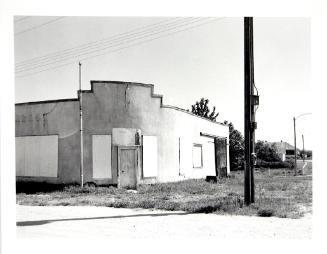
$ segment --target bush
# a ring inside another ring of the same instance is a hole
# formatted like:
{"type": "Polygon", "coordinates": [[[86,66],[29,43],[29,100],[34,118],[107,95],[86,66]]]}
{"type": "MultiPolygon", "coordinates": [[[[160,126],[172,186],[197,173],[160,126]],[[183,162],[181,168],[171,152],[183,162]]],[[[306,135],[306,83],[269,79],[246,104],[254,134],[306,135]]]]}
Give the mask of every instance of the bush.
{"type": "Polygon", "coordinates": [[[257,214],[259,215],[257,216],[264,217],[270,217],[274,216],[274,210],[268,208],[264,209],[266,208],[258,210],[257,214]]]}
{"type": "Polygon", "coordinates": [[[244,138],[240,132],[234,128],[233,124],[229,122],[228,127],[229,125],[229,147],[230,167],[231,171],[243,170],[244,164],[244,138]]]}
{"type": "Polygon", "coordinates": [[[200,201],[192,201],[186,202],[181,205],[181,210],[186,211],[192,213],[212,213],[217,211],[228,212],[235,211],[240,208],[243,207],[243,201],[240,195],[234,194],[231,195],[222,197],[212,198],[203,199],[200,201]]]}
{"type": "Polygon", "coordinates": [[[277,162],[281,161],[281,160],[278,155],[276,145],[271,145],[265,142],[259,140],[259,141],[256,142],[255,147],[255,152],[257,156],[257,159],[260,159],[269,162],[277,162]]]}

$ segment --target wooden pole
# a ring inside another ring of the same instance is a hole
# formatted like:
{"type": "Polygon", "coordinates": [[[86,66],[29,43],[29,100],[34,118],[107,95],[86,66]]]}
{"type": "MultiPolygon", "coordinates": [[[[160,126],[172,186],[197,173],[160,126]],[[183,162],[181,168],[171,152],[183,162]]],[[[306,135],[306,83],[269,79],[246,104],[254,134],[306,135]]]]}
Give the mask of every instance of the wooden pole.
{"type": "Polygon", "coordinates": [[[83,142],[83,119],[82,102],[82,98],[81,79],[81,65],[82,65],[79,61],[79,102],[80,120],[80,186],[83,188],[84,179],[83,174],[84,170],[83,153],[84,155],[83,142]]]}
{"type": "Polygon", "coordinates": [[[297,154],[296,139],[296,119],[297,118],[293,117],[294,125],[294,163],[295,161],[294,169],[295,173],[294,171],[295,177],[297,174],[297,154]]]}
{"type": "MultiPolygon", "coordinates": [[[[255,116],[255,104],[253,99],[250,99],[250,123],[250,154],[250,181],[251,187],[250,185],[251,194],[250,203],[254,203],[255,199],[255,195],[254,174],[254,167],[255,145],[255,131],[256,127],[255,116]]],[[[253,39],[253,18],[251,18],[250,21],[250,67],[251,65],[250,74],[251,79],[250,86],[250,97],[253,97],[254,93],[254,60],[253,39]]]]}
{"type": "Polygon", "coordinates": [[[251,79],[252,81],[251,72],[251,30],[252,18],[246,16],[244,19],[244,126],[245,148],[245,154],[244,177],[244,201],[245,205],[249,205],[251,202],[251,169],[250,165],[251,161],[251,144],[250,140],[251,130],[251,95],[250,97],[251,91],[251,79]]]}

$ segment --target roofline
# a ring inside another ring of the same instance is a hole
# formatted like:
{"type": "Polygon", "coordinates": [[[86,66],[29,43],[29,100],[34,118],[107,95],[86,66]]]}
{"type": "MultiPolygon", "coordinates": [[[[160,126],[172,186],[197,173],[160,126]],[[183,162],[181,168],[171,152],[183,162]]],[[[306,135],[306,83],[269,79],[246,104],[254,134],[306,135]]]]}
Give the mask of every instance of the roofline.
{"type": "Polygon", "coordinates": [[[106,83],[121,84],[138,86],[149,87],[154,87],[154,85],[153,84],[149,84],[136,82],[131,82],[119,81],[97,80],[92,80],[90,81],[91,85],[91,91],[93,88],[92,84],[102,83],[106,83]]]}
{"type": "Polygon", "coordinates": [[[155,94],[154,91],[154,86],[153,84],[149,84],[134,82],[114,81],[106,81],[96,80],[92,80],[90,81],[91,85],[91,90],[83,91],[81,92],[93,92],[93,86],[94,84],[105,83],[109,83],[126,85],[130,85],[146,87],[151,88],[151,97],[154,98],[158,98],[161,100],[160,105],[161,108],[168,108],[180,111],[191,115],[208,121],[212,123],[218,124],[223,126],[227,126],[228,125],[220,122],[213,121],[209,119],[195,114],[182,108],[177,107],[175,106],[167,105],[163,104],[163,95],[155,94]]]}
{"type": "Polygon", "coordinates": [[[64,99],[52,100],[36,101],[31,102],[15,103],[15,106],[28,105],[42,104],[49,103],[55,103],[64,102],[75,101],[79,101],[79,99],[77,98],[67,98],[69,99],[64,99]]]}
{"type": "Polygon", "coordinates": [[[182,108],[176,107],[177,106],[165,105],[163,103],[163,96],[158,94],[154,94],[154,85],[152,84],[148,84],[135,82],[115,81],[92,80],[90,81],[91,85],[91,89],[89,90],[85,90],[77,91],[77,98],[64,99],[52,100],[39,101],[29,102],[19,103],[15,103],[16,106],[28,105],[32,105],[48,103],[55,103],[64,102],[75,101],[79,101],[79,96],[80,92],[83,93],[93,93],[94,91],[94,85],[96,84],[107,83],[116,84],[129,85],[146,87],[151,89],[151,97],[154,98],[159,98],[160,100],[160,107],[163,108],[168,108],[172,109],[189,114],[196,117],[206,120],[212,123],[218,124],[223,126],[227,126],[227,124],[210,120],[210,119],[197,115],[189,111],[182,108]]]}

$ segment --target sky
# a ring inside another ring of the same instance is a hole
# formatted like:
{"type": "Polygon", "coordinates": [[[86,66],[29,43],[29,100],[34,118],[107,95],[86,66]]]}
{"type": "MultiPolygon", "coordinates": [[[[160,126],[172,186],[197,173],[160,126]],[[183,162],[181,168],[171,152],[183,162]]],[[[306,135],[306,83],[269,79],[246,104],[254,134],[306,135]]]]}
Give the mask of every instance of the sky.
{"type": "MultiPolygon", "coordinates": [[[[215,106],[219,114],[217,121],[227,120],[243,133],[244,98],[243,18],[213,17],[209,18],[201,17],[66,17],[16,16],[14,20],[16,77],[15,82],[15,103],[24,102],[68,98],[76,98],[78,86],[78,60],[82,62],[82,89],[90,89],[90,80],[111,80],[137,82],[155,84],[154,92],[163,95],[163,103],[187,109],[202,97],[209,99],[209,107],[215,106]],[[64,50],[63,56],[58,54],[64,50]]],[[[310,18],[254,18],[254,67],[255,83],[260,96],[260,103],[256,117],[258,124],[256,139],[270,141],[286,141],[293,145],[293,117],[312,112],[310,73],[310,18]]],[[[296,119],[298,147],[302,148],[302,133],[304,136],[306,149],[312,149],[313,144],[312,127],[312,115],[306,115],[296,119]]]]}

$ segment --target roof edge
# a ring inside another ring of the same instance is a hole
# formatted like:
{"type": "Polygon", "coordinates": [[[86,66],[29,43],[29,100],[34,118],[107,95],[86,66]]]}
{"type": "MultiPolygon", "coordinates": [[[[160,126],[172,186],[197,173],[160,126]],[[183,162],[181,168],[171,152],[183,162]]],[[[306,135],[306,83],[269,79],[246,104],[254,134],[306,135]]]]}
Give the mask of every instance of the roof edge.
{"type": "Polygon", "coordinates": [[[56,103],[63,102],[76,101],[80,100],[77,98],[69,98],[67,99],[48,100],[40,101],[27,102],[19,103],[15,103],[15,106],[28,105],[42,104],[49,103],[56,103]]]}
{"type": "Polygon", "coordinates": [[[196,117],[206,120],[212,123],[218,124],[223,126],[227,126],[226,124],[219,122],[213,121],[209,119],[195,114],[185,109],[175,106],[167,105],[163,104],[163,95],[155,94],[154,91],[154,85],[152,84],[148,84],[136,82],[115,81],[101,80],[91,80],[90,82],[91,86],[91,90],[85,90],[77,91],[77,96],[78,98],[65,99],[51,100],[40,101],[30,102],[18,103],[14,104],[17,106],[22,105],[32,105],[46,103],[54,103],[72,101],[79,101],[79,93],[93,93],[94,91],[94,85],[104,83],[113,84],[132,85],[137,86],[146,87],[151,89],[151,97],[160,99],[160,107],[163,108],[167,108],[172,109],[189,114],[196,117]]]}

